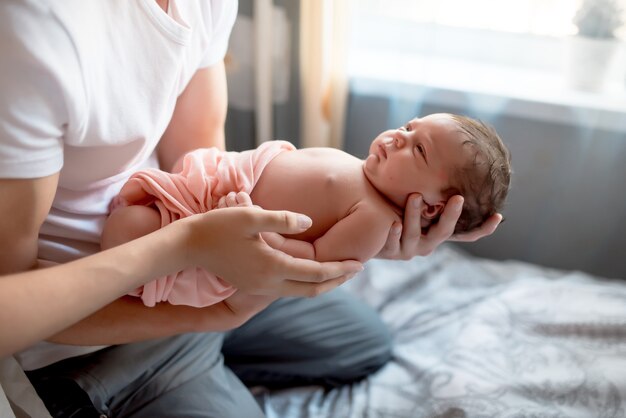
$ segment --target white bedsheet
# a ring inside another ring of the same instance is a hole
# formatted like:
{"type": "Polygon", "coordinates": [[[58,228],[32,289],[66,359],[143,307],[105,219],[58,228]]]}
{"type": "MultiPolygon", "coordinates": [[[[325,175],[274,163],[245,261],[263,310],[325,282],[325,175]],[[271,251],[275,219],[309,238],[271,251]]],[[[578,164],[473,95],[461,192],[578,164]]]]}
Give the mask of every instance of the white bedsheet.
{"type": "Polygon", "coordinates": [[[375,307],[394,334],[394,356],[392,361],[376,374],[361,382],[327,392],[317,386],[261,393],[268,418],[372,418],[455,417],[566,417],[571,418],[626,417],[626,281],[598,279],[579,272],[563,272],[517,262],[502,262],[473,258],[451,247],[443,247],[432,256],[407,262],[371,261],[362,275],[345,286],[375,307]]]}

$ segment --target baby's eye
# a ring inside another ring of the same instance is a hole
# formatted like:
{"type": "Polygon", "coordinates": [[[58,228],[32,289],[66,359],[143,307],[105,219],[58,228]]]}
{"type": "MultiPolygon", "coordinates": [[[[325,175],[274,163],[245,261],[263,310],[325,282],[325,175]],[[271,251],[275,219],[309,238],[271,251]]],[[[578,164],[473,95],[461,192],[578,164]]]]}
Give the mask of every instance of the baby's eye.
{"type": "Polygon", "coordinates": [[[425,149],[422,144],[417,144],[416,147],[417,151],[424,157],[425,160],[426,156],[425,149]]]}

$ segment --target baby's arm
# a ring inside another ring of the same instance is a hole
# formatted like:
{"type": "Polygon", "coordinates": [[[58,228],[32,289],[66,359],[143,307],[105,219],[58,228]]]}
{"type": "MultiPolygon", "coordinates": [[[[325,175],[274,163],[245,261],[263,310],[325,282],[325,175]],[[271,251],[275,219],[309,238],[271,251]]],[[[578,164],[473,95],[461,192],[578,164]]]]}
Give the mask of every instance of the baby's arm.
{"type": "Polygon", "coordinates": [[[107,219],[105,223],[101,238],[101,247],[103,250],[117,246],[135,239],[157,230],[161,227],[161,218],[157,209],[152,207],[137,205],[116,208],[107,219]]]}
{"type": "Polygon", "coordinates": [[[394,219],[377,209],[362,204],[347,216],[339,221],[312,244],[308,242],[284,237],[277,234],[262,234],[263,238],[271,246],[295,257],[313,259],[317,261],[354,260],[364,262],[375,256],[382,248],[385,243],[394,219]]]}
{"type": "Polygon", "coordinates": [[[355,210],[338,222],[323,235],[314,242],[315,252],[315,259],[319,261],[342,260],[352,259],[364,262],[375,256],[381,250],[385,243],[395,219],[391,213],[365,204],[359,204],[355,210]]]}
{"type": "Polygon", "coordinates": [[[103,250],[117,246],[155,231],[161,227],[161,219],[160,214],[157,209],[151,206],[144,206],[154,200],[154,197],[150,195],[142,188],[138,182],[131,179],[122,188],[119,193],[113,200],[110,205],[111,213],[106,220],[101,237],[101,247],[103,250]],[[133,201],[133,205],[128,204],[133,201]]]}

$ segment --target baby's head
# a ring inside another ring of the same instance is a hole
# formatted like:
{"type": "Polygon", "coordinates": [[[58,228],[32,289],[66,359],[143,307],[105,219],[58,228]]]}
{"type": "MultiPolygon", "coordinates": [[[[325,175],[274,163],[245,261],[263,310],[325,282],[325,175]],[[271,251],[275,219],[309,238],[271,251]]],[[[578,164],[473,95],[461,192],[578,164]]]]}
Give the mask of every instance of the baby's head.
{"type": "Polygon", "coordinates": [[[459,128],[459,133],[463,136],[462,145],[468,157],[464,164],[456,168],[452,178],[452,186],[451,195],[459,194],[464,197],[463,210],[455,228],[455,232],[465,232],[477,228],[490,216],[501,211],[510,187],[511,167],[510,153],[493,127],[486,124],[481,121],[464,116],[456,115],[450,115],[459,128]]]}
{"type": "Polygon", "coordinates": [[[460,193],[464,198],[463,210],[454,232],[465,232],[478,227],[489,217],[502,209],[509,188],[511,175],[510,154],[493,128],[480,121],[463,116],[448,114],[434,114],[412,120],[403,127],[382,132],[372,143],[364,167],[365,174],[375,187],[391,201],[401,207],[405,207],[408,196],[413,193],[420,193],[426,205],[422,212],[422,226],[427,226],[437,221],[450,197],[460,193]]]}

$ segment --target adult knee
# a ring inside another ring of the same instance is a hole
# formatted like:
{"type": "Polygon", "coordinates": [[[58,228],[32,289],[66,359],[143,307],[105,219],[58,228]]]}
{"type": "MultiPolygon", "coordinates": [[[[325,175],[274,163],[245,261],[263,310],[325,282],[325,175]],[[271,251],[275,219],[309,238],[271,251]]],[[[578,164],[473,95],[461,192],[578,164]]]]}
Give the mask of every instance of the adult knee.
{"type": "Polygon", "coordinates": [[[378,317],[377,320],[364,325],[362,329],[353,335],[352,346],[340,352],[336,352],[336,368],[331,380],[339,384],[343,384],[360,380],[367,377],[380,369],[389,362],[392,356],[392,338],[388,328],[378,317]]]}

